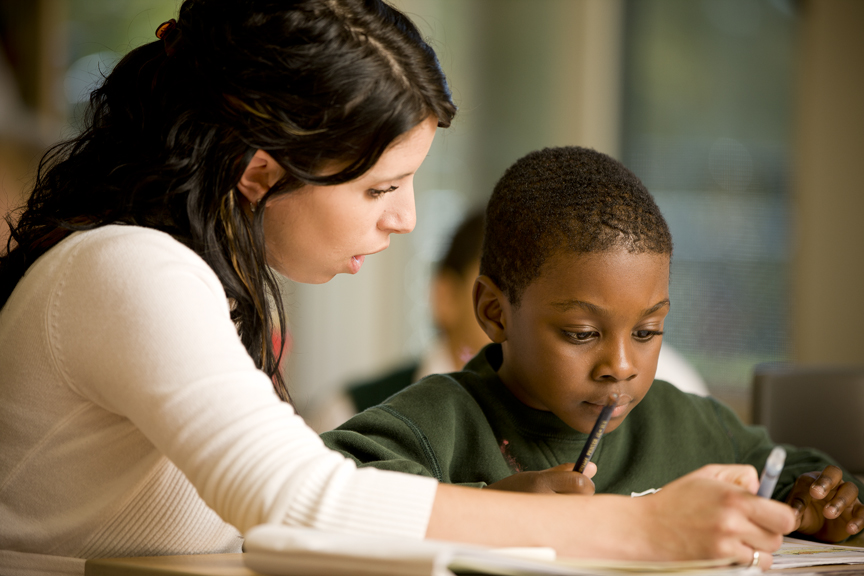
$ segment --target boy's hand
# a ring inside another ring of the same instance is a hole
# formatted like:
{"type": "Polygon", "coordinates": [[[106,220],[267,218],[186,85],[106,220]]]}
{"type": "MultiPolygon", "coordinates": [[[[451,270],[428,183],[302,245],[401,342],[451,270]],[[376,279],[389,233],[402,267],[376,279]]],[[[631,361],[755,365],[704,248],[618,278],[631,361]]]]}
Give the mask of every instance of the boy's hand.
{"type": "Polygon", "coordinates": [[[858,489],[856,485],[842,480],[842,471],[835,466],[829,465],[821,473],[817,471],[806,473],[799,476],[787,499],[787,503],[796,511],[798,523],[796,530],[803,534],[811,536],[818,540],[828,542],[839,542],[861,531],[864,526],[864,506],[858,499],[858,489]]]}
{"type": "Polygon", "coordinates": [[[540,493],[560,493],[593,495],[595,490],[592,478],[597,470],[596,464],[588,462],[584,474],[573,471],[574,463],[562,464],[553,468],[540,471],[519,472],[492,484],[488,485],[488,489],[540,493]]]}

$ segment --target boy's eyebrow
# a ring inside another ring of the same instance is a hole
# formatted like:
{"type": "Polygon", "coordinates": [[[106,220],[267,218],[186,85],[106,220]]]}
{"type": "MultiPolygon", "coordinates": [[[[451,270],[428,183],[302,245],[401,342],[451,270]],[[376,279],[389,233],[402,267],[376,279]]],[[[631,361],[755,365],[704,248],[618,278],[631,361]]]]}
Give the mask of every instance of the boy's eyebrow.
{"type": "Polygon", "coordinates": [[[562,311],[567,311],[573,308],[581,308],[586,311],[599,316],[607,316],[609,315],[608,311],[596,305],[575,299],[557,302],[553,302],[552,306],[561,310],[562,311]]]}
{"type": "MultiPolygon", "coordinates": [[[[551,305],[563,311],[578,307],[590,313],[600,316],[609,316],[609,312],[603,308],[593,304],[583,301],[574,299],[558,302],[553,302],[551,305]]],[[[670,299],[664,299],[653,306],[643,311],[641,315],[644,317],[653,313],[665,306],[671,306],[670,299]]]]}
{"type": "Polygon", "coordinates": [[[669,299],[664,299],[653,306],[643,311],[642,316],[647,316],[655,312],[661,308],[665,306],[671,307],[671,303],[669,299]]]}

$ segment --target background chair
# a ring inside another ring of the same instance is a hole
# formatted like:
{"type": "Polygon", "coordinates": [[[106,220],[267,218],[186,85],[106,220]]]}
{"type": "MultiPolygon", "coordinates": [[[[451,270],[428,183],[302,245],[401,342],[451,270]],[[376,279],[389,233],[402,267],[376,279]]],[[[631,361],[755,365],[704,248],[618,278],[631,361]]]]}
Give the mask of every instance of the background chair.
{"type": "Polygon", "coordinates": [[[753,423],[764,426],[774,442],[821,449],[859,477],[864,476],[864,367],[800,366],[781,364],[759,364],[754,369],[752,393],[753,407],[753,423]]]}

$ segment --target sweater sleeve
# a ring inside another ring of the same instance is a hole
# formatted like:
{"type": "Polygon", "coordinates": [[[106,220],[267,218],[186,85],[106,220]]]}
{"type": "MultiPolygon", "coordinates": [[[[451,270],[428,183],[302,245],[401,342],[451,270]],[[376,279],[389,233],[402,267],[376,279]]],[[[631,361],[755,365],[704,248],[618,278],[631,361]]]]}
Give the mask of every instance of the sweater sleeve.
{"type": "MultiPolygon", "coordinates": [[[[763,426],[745,426],[729,408],[715,401],[712,401],[719,419],[734,445],[738,462],[752,465],[761,473],[770,452],[775,445],[763,426]]],[[[772,497],[777,500],[785,501],[798,477],[806,472],[821,471],[828,465],[839,466],[843,472],[844,480],[854,482],[858,487],[860,492],[864,493],[864,483],[842,467],[830,456],[816,449],[798,447],[782,444],[787,453],[783,470],[779,478],[772,497]]]]}
{"type": "Polygon", "coordinates": [[[48,316],[50,343],[55,363],[70,388],[106,410],[127,418],[187,476],[205,502],[229,523],[244,531],[260,523],[281,522],[337,531],[424,536],[437,484],[431,479],[370,469],[358,471],[354,462],[328,449],[288,404],[279,401],[267,376],[256,368],[239,339],[220,282],[203,260],[166,234],[133,227],[109,227],[114,229],[81,241],[70,255],[66,271],[54,290],[48,316]]]}
{"type": "Polygon", "coordinates": [[[322,437],[326,445],[353,459],[361,467],[372,467],[383,470],[394,470],[434,478],[440,482],[479,488],[485,487],[491,459],[500,465],[503,460],[493,433],[480,407],[463,386],[449,375],[431,375],[399,392],[382,404],[368,409],[353,417],[333,431],[325,432],[322,437]]]}
{"type": "Polygon", "coordinates": [[[363,411],[335,430],[323,433],[321,437],[326,445],[352,459],[360,466],[397,471],[435,478],[439,481],[444,481],[441,467],[429,441],[424,432],[415,424],[388,406],[378,406],[363,411]]]}

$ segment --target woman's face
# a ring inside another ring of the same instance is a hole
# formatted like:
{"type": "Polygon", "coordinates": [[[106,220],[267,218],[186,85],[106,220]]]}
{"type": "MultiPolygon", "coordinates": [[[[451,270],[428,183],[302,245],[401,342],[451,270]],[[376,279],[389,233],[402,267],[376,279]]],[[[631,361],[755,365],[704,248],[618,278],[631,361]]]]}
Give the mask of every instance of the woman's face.
{"type": "Polygon", "coordinates": [[[346,183],[330,186],[309,186],[267,200],[263,219],[268,263],[281,274],[295,281],[314,284],[327,282],[338,273],[358,273],[366,256],[388,248],[390,233],[402,234],[412,231],[416,221],[413,184],[414,175],[429,151],[436,131],[437,119],[431,116],[394,141],[370,170],[359,178],[346,183]]]}

